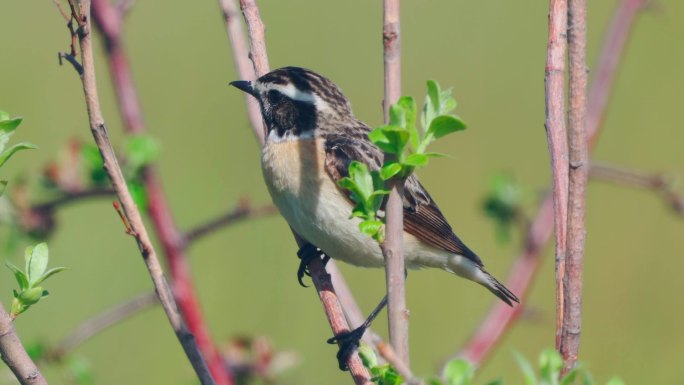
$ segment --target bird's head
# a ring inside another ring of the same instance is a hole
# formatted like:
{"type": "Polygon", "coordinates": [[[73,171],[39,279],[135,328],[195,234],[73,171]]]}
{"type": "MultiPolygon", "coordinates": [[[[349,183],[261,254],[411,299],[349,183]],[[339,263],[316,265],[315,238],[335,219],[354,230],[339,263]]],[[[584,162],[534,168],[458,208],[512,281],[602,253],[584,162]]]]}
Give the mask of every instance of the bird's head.
{"type": "Polygon", "coordinates": [[[311,137],[348,119],[354,119],[349,102],[336,85],[328,79],[310,70],[298,67],[284,67],[268,73],[253,81],[232,81],[231,85],[251,95],[257,99],[260,105],[263,118],[269,133],[269,139],[284,139],[290,136],[301,137],[311,137]]]}

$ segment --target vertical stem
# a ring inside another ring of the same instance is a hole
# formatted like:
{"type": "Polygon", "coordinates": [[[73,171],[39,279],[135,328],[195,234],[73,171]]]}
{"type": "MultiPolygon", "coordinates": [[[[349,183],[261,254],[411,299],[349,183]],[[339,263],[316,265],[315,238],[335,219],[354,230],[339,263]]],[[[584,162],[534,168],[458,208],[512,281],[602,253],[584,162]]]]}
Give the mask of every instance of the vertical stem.
{"type": "Polygon", "coordinates": [[[568,168],[567,139],[565,130],[564,79],[567,21],[567,0],[550,0],[549,23],[549,30],[545,76],[546,110],[546,123],[547,141],[551,159],[553,187],[555,237],[556,305],[556,347],[559,349],[563,315],[563,278],[565,274],[565,263],[568,187],[568,168]]]}
{"type": "MultiPolygon", "coordinates": [[[[236,0],[219,0],[220,5],[228,38],[229,38],[232,56],[240,79],[245,80],[252,80],[256,78],[254,67],[250,64],[246,37],[243,30],[243,26],[239,18],[239,9],[236,0]]],[[[265,131],[258,102],[252,96],[245,93],[244,96],[247,108],[249,121],[259,145],[263,145],[265,141],[265,131]]]]}
{"type": "MultiPolygon", "coordinates": [[[[601,133],[602,118],[605,114],[610,94],[614,87],[620,61],[623,55],[625,46],[637,19],[639,12],[649,0],[623,0],[617,8],[603,44],[588,98],[587,127],[587,134],[590,150],[595,146],[601,133]]],[[[554,217],[551,196],[547,195],[541,204],[537,215],[531,224],[524,249],[518,258],[512,269],[505,285],[523,298],[533,282],[542,259],[541,253],[551,234],[550,227],[554,217]]],[[[501,303],[496,303],[467,343],[463,350],[453,357],[464,357],[477,366],[481,365],[515,320],[521,307],[512,308],[501,303]]]]}
{"type": "MultiPolygon", "coordinates": [[[[388,297],[388,315],[390,343],[400,358],[408,367],[409,363],[408,322],[409,315],[406,307],[405,290],[405,267],[403,251],[403,179],[395,177],[388,184],[390,192],[386,207],[386,238],[382,247],[386,268],[386,281],[388,297]]],[[[400,98],[400,23],[399,0],[384,0],[383,29],[384,63],[385,80],[384,93],[384,110],[385,122],[389,122],[389,106],[400,98]]]]}
{"type": "Polygon", "coordinates": [[[585,237],[586,233],[584,220],[586,187],[588,174],[588,156],[586,126],[587,104],[586,32],[586,0],[569,0],[568,19],[569,104],[568,109],[569,182],[566,272],[563,282],[564,290],[564,313],[560,350],[564,360],[564,367],[562,373],[566,373],[575,366],[578,354],[581,330],[582,304],[582,281],[585,237]]]}

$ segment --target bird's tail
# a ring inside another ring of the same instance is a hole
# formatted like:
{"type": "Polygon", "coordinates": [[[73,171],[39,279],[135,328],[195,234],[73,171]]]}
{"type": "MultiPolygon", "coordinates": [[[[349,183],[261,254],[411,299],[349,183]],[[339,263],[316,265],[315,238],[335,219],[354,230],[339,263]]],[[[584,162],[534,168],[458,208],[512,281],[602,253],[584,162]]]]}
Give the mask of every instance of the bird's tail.
{"type": "Polygon", "coordinates": [[[513,302],[519,303],[520,301],[517,296],[513,293],[489,273],[483,269],[481,269],[483,279],[477,281],[485,287],[495,295],[510,306],[513,306],[513,302]]]}

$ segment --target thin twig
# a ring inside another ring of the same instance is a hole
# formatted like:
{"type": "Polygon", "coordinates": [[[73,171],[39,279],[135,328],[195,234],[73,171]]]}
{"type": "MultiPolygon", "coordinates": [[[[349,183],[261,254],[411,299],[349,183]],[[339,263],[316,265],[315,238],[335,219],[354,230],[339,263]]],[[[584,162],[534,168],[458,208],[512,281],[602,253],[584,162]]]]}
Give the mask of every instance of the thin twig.
{"type": "Polygon", "coordinates": [[[670,208],[678,215],[684,216],[684,194],[681,194],[676,191],[666,176],[662,174],[651,174],[597,162],[593,161],[589,173],[590,180],[598,180],[651,190],[659,194],[670,208]]]}
{"type": "MultiPolygon", "coordinates": [[[[403,178],[394,177],[389,182],[387,187],[390,191],[386,207],[385,241],[381,246],[385,262],[388,309],[389,338],[392,346],[396,351],[400,359],[409,367],[409,361],[408,323],[409,313],[406,306],[405,289],[405,270],[403,236],[403,178]]],[[[399,0],[383,0],[383,7],[384,86],[384,99],[383,106],[385,123],[389,123],[389,107],[400,98],[401,75],[400,68],[401,60],[399,0]]]]}
{"type": "Polygon", "coordinates": [[[75,348],[95,335],[131,316],[139,313],[143,310],[147,309],[159,303],[158,297],[154,291],[136,296],[114,307],[107,309],[101,313],[91,318],[84,321],[80,324],[57,344],[52,353],[52,357],[58,360],[74,350],[75,348]]]}
{"type": "Polygon", "coordinates": [[[565,115],[564,82],[567,21],[567,0],[550,0],[549,11],[549,30],[545,76],[546,114],[546,127],[548,146],[551,160],[553,185],[555,238],[556,304],[556,348],[559,348],[563,315],[563,288],[562,284],[565,271],[565,267],[567,212],[568,171],[567,138],[565,126],[565,115]]]}
{"type": "Polygon", "coordinates": [[[82,199],[92,198],[109,197],[115,194],[114,190],[110,188],[95,188],[91,189],[79,191],[66,192],[62,195],[54,199],[33,205],[31,208],[32,211],[41,212],[51,212],[60,207],[65,205],[84,200],[82,199]]]}
{"type": "MultiPolygon", "coordinates": [[[[239,16],[239,9],[236,0],[219,0],[219,4],[221,8],[225,28],[230,42],[232,56],[236,67],[239,78],[243,80],[252,80],[256,78],[253,65],[250,62],[248,51],[247,42],[243,29],[243,25],[239,16]]],[[[265,138],[265,129],[258,103],[252,96],[245,93],[244,96],[248,114],[248,119],[259,144],[263,145],[265,138]]]]}
{"type": "Polygon", "coordinates": [[[236,207],[228,212],[208,221],[189,230],[182,236],[181,244],[185,247],[194,242],[218,230],[236,223],[238,221],[277,214],[277,209],[271,204],[265,205],[258,207],[252,207],[248,200],[241,200],[236,207]]]}
{"type": "MultiPolygon", "coordinates": [[[[152,222],[153,228],[159,239],[170,270],[174,294],[180,311],[206,360],[213,377],[218,385],[229,385],[233,383],[232,377],[224,360],[213,342],[206,322],[204,318],[184,251],[183,237],[174,220],[155,167],[149,164],[142,171],[144,185],[149,199],[147,210],[152,222]]],[[[93,0],[93,15],[95,24],[102,33],[109,68],[125,130],[131,134],[139,134],[146,130],[139,101],[122,39],[122,30],[124,13],[106,0],[93,0]]]]}
{"type": "Polygon", "coordinates": [[[47,385],[47,382],[38,368],[28,355],[14,328],[12,320],[9,315],[4,309],[4,305],[0,302],[0,357],[11,370],[19,382],[23,385],[47,385]]]}
{"type": "Polygon", "coordinates": [[[586,0],[569,0],[568,9],[568,60],[569,74],[568,129],[569,173],[567,243],[564,283],[564,300],[563,323],[560,348],[564,361],[561,377],[575,367],[578,357],[581,331],[582,309],[582,289],[585,239],[586,235],[585,223],[586,191],[589,163],[586,130],[587,93],[586,40],[586,0]]]}
{"type": "MultiPolygon", "coordinates": [[[[596,73],[589,95],[587,129],[588,141],[592,149],[601,133],[601,119],[592,119],[591,116],[604,116],[610,92],[614,87],[619,60],[612,59],[622,57],[627,39],[635,23],[638,12],[649,0],[623,0],[617,9],[601,50],[601,58],[597,66],[596,73]]],[[[550,238],[554,220],[552,194],[547,194],[541,204],[536,216],[532,221],[523,251],[517,258],[505,285],[524,299],[533,282],[541,262],[541,251],[550,238]]],[[[462,350],[451,358],[462,357],[479,366],[494,349],[514,323],[522,307],[512,308],[497,302],[485,317],[478,328],[468,340],[462,350]]]]}
{"type": "Polygon", "coordinates": [[[95,76],[90,18],[90,1],[82,0],[78,2],[79,10],[75,10],[72,3],[72,15],[79,23],[79,31],[78,35],[83,69],[81,76],[91,131],[104,162],[104,168],[121,202],[135,235],[135,239],[166,314],[186,354],[202,384],[215,384],[193,336],[189,331],[178,311],[172,292],[167,284],[155,250],[145,227],[140,213],[129,191],[111,144],[100,107],[95,76]]]}

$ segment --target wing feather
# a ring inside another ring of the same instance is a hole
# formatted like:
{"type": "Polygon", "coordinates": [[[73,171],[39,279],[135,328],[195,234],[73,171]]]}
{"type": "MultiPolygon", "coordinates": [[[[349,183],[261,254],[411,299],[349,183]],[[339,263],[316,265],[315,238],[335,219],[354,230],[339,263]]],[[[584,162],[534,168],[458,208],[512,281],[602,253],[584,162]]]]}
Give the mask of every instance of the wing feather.
{"type": "MultiPolygon", "coordinates": [[[[420,183],[414,174],[405,182],[404,213],[404,230],[424,242],[433,246],[465,257],[474,262],[479,266],[483,266],[480,258],[465,245],[455,234],[437,205],[420,183]]],[[[356,123],[360,126],[343,129],[344,135],[325,133],[325,150],[326,154],[325,165],[326,172],[336,182],[340,179],[348,176],[348,167],[353,160],[365,163],[372,170],[378,170],[382,164],[383,152],[367,138],[368,127],[360,122],[356,123]]],[[[345,194],[349,199],[349,192],[340,188],[345,194]]]]}

